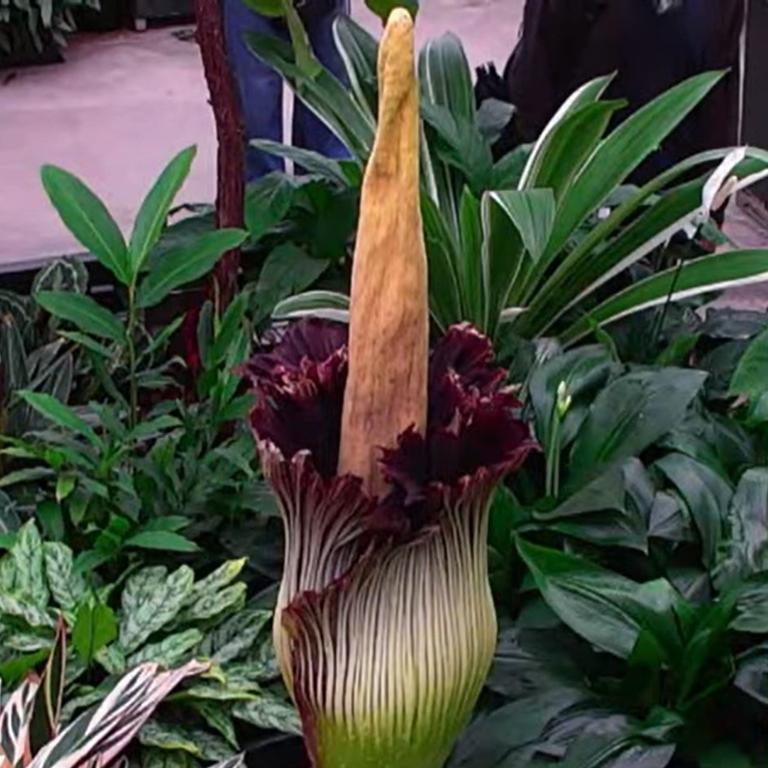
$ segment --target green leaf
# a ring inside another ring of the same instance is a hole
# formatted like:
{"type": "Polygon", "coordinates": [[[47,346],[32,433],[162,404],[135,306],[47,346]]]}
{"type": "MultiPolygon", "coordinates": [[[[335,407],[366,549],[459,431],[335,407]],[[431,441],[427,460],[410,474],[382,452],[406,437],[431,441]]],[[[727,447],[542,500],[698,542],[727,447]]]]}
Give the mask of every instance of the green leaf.
{"type": "Polygon", "coordinates": [[[730,530],[726,541],[725,550],[718,564],[716,582],[720,590],[740,582],[757,573],[768,570],[768,469],[763,467],[753,467],[744,472],[739,482],[731,503],[726,523],[730,530]]]}
{"type": "Polygon", "coordinates": [[[704,464],[682,454],[672,453],[660,459],[653,465],[672,481],[683,499],[698,530],[701,539],[703,564],[709,567],[714,566],[723,538],[726,514],[733,492],[728,482],[712,469],[704,464]]]}
{"type": "Polygon", "coordinates": [[[751,759],[732,743],[722,742],[706,749],[705,753],[699,760],[699,768],[754,768],[754,764],[751,759]]]}
{"type": "MultiPolygon", "coordinates": [[[[246,198],[246,222],[252,238],[258,237],[269,229],[283,217],[290,206],[298,181],[279,173],[271,173],[248,186],[246,198]],[[251,205],[256,202],[263,202],[270,210],[257,211],[251,205]],[[262,222],[272,220],[267,227],[262,222]]],[[[347,188],[349,183],[340,163],[317,152],[266,139],[252,139],[249,145],[255,149],[284,159],[288,159],[308,173],[318,176],[342,188],[347,188]]]]}
{"type": "Polygon", "coordinates": [[[571,488],[579,487],[605,469],[610,463],[639,455],[682,420],[688,406],[701,389],[707,376],[704,372],[686,369],[667,368],[658,370],[640,370],[629,373],[611,383],[598,394],[572,446],[568,483],[571,488]]]}
{"type": "Polygon", "coordinates": [[[187,176],[196,153],[196,147],[190,146],[176,155],[164,169],[143,201],[134,223],[129,248],[131,281],[135,281],[148,256],[151,249],[158,240],[165,224],[171,205],[187,176]]]}
{"type": "Polygon", "coordinates": [[[259,635],[270,620],[272,615],[270,611],[251,609],[244,609],[234,614],[210,631],[203,641],[200,648],[200,652],[220,664],[232,661],[251,650],[259,635]]]}
{"type": "Polygon", "coordinates": [[[347,322],[349,313],[349,297],[343,294],[327,291],[316,290],[297,294],[277,303],[273,311],[273,317],[277,319],[294,319],[307,316],[324,318],[341,322],[347,322]]]}
{"type": "Polygon", "coordinates": [[[130,273],[126,245],[120,230],[103,203],[89,188],[74,176],[63,169],[48,165],[42,168],[41,173],[42,182],[47,194],[62,220],[72,234],[106,268],[123,284],[128,284],[130,273]]]}
{"type": "Polygon", "coordinates": [[[142,308],[156,306],[174,290],[198,279],[209,273],[224,253],[239,246],[245,238],[246,233],[238,229],[221,229],[201,235],[192,245],[182,245],[165,253],[162,260],[153,261],[149,272],[140,283],[137,295],[137,305],[142,308]]]}
{"type": "Polygon", "coordinates": [[[603,326],[635,313],[670,301],[674,302],[709,292],[762,282],[768,279],[768,250],[756,249],[724,252],[690,261],[648,277],[613,295],[591,310],[588,315],[576,321],[560,335],[561,341],[569,346],[590,333],[595,324],[603,326]]]}
{"type": "Polygon", "coordinates": [[[730,384],[730,393],[734,395],[746,395],[752,398],[760,398],[768,389],[768,329],[753,340],[740,360],[730,384]]]}
{"type": "Polygon", "coordinates": [[[158,663],[167,668],[174,667],[187,660],[203,638],[203,634],[200,630],[192,628],[171,635],[157,642],[148,644],[143,647],[126,660],[130,668],[146,662],[158,663]]]}
{"type": "Polygon", "coordinates": [[[287,701],[268,691],[264,691],[254,700],[240,702],[233,708],[233,716],[250,724],[265,729],[274,729],[282,732],[301,735],[301,726],[298,714],[292,705],[287,701]]]}
{"type": "Polygon", "coordinates": [[[217,592],[209,594],[204,594],[185,610],[181,618],[186,621],[198,621],[212,618],[232,609],[240,609],[244,603],[247,588],[245,583],[240,582],[225,588],[217,592]]]}
{"type": "Polygon", "coordinates": [[[36,508],[36,515],[42,527],[44,533],[46,537],[54,541],[60,541],[64,538],[65,530],[64,516],[60,505],[50,499],[46,499],[38,504],[36,508]]]}
{"type": "Polygon", "coordinates": [[[36,410],[52,422],[64,429],[81,435],[95,445],[100,445],[100,440],[91,427],[71,409],[51,396],[43,393],[21,391],[17,394],[36,410]]]}
{"type": "Polygon", "coordinates": [[[85,580],[81,574],[75,572],[73,554],[70,548],[59,542],[44,542],[43,547],[47,584],[56,603],[66,612],[72,613],[88,591],[85,580]]]}
{"type": "Polygon", "coordinates": [[[15,580],[14,589],[18,596],[29,600],[35,605],[42,609],[48,607],[49,595],[45,577],[43,558],[43,547],[40,535],[33,521],[29,521],[20,530],[11,554],[15,568],[15,580]]]}
{"type": "Polygon", "coordinates": [[[114,612],[107,606],[101,603],[86,603],[81,605],[77,612],[75,623],[72,632],[72,643],[81,660],[87,664],[91,663],[95,655],[117,637],[117,622],[114,612]]]}
{"type": "Polygon", "coordinates": [[[663,579],[640,584],[573,555],[531,544],[519,539],[517,544],[520,555],[530,570],[536,584],[550,608],[576,633],[603,650],[625,659],[629,657],[642,631],[649,631],[660,647],[666,650],[668,659],[676,657],[681,650],[674,610],[679,598],[671,584],[663,579]]]}
{"type": "Polygon", "coordinates": [[[414,18],[419,11],[419,0],[366,0],[367,7],[380,18],[385,23],[389,15],[394,8],[405,8],[414,18]]]}
{"type": "Polygon", "coordinates": [[[6,686],[11,687],[17,683],[26,673],[35,668],[49,656],[49,649],[43,649],[36,652],[19,656],[0,662],[0,678],[6,686]]]}
{"type": "Polygon", "coordinates": [[[17,484],[28,483],[33,482],[50,477],[55,474],[52,470],[46,467],[29,467],[23,469],[15,470],[7,473],[0,477],[0,488],[7,487],[17,484]]]}
{"type": "Polygon", "coordinates": [[[234,749],[238,749],[239,747],[233,721],[227,711],[217,704],[206,701],[196,701],[191,703],[191,708],[195,710],[208,725],[222,735],[230,746],[234,749]]]}
{"type": "Polygon", "coordinates": [[[143,549],[189,553],[199,551],[199,547],[194,542],[180,534],[169,531],[140,531],[132,535],[125,540],[125,546],[143,549]]]}
{"type": "Polygon", "coordinates": [[[119,645],[127,653],[134,651],[154,633],[172,621],[178,614],[192,588],[194,573],[188,566],[182,566],[169,575],[166,568],[158,566],[145,568],[130,577],[126,583],[121,599],[122,615],[120,626],[119,645]]]}
{"type": "Polygon", "coordinates": [[[120,344],[125,344],[125,329],[119,318],[88,296],[73,293],[53,292],[40,292],[35,297],[40,306],[53,315],[68,321],[77,326],[81,331],[112,340],[120,344]]]}
{"type": "Polygon", "coordinates": [[[185,604],[189,606],[195,603],[200,599],[206,596],[214,595],[229,585],[239,576],[246,564],[247,558],[226,561],[220,566],[204,578],[195,583],[187,599],[185,604]]]}
{"type": "Polygon", "coordinates": [[[600,206],[615,187],[626,179],[700,102],[722,77],[722,72],[709,72],[693,77],[666,91],[625,120],[593,152],[563,198],[548,250],[550,254],[562,248],[573,231],[589,214],[600,206]]]}

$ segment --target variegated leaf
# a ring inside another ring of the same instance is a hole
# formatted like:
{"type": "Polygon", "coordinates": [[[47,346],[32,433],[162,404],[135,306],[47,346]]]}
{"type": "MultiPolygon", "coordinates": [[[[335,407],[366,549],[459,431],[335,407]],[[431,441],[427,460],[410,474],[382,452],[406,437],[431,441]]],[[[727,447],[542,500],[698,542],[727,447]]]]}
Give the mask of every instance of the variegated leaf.
{"type": "Polygon", "coordinates": [[[190,662],[179,669],[163,672],[154,664],[146,664],[136,668],[121,679],[100,705],[94,710],[81,715],[55,739],[39,752],[28,768],[80,768],[98,756],[100,766],[106,766],[118,758],[166,695],[180,682],[187,677],[202,673],[208,666],[197,662],[190,662]]]}
{"type": "Polygon", "coordinates": [[[201,682],[184,688],[183,695],[183,699],[194,699],[214,701],[243,701],[253,699],[256,695],[258,689],[251,686],[245,689],[230,686],[215,682],[201,682]]]}
{"type": "Polygon", "coordinates": [[[200,652],[220,664],[231,661],[244,654],[251,649],[258,636],[271,618],[271,611],[247,609],[233,615],[207,635],[201,644],[200,652]]]}
{"type": "Polygon", "coordinates": [[[246,563],[247,559],[243,558],[241,559],[227,561],[206,577],[200,580],[195,583],[192,590],[185,603],[185,606],[190,606],[206,595],[213,595],[229,585],[241,572],[246,563]]]}
{"type": "Polygon", "coordinates": [[[210,727],[222,735],[227,742],[235,749],[239,748],[234,725],[226,705],[203,700],[201,701],[193,701],[190,705],[210,727]]]}
{"type": "Polygon", "coordinates": [[[108,674],[119,675],[124,673],[128,668],[125,655],[120,647],[114,643],[99,650],[94,658],[108,674]]]}
{"type": "Polygon", "coordinates": [[[31,676],[21,684],[9,699],[0,714],[0,765],[4,768],[22,768],[28,760],[30,748],[29,744],[30,730],[35,701],[40,685],[39,681],[36,677],[31,676]]]}
{"type": "Polygon", "coordinates": [[[186,609],[181,617],[182,621],[198,621],[215,617],[229,611],[239,610],[244,605],[247,586],[241,582],[224,588],[218,592],[210,594],[205,593],[193,604],[186,609]]]}
{"type": "Polygon", "coordinates": [[[233,710],[233,716],[258,727],[268,729],[273,729],[287,733],[296,734],[301,734],[301,726],[299,716],[295,709],[288,701],[269,691],[264,691],[260,696],[253,700],[238,703],[233,710]]]}
{"type": "Polygon", "coordinates": [[[48,605],[49,595],[46,584],[43,560],[43,549],[41,537],[33,521],[29,521],[21,529],[11,552],[16,568],[16,581],[14,590],[19,596],[29,599],[39,608],[43,608],[48,605]]]}
{"type": "Polygon", "coordinates": [[[74,613],[80,600],[86,595],[87,589],[86,582],[82,575],[74,571],[74,560],[72,551],[65,545],[58,542],[44,542],[43,547],[46,574],[49,589],[57,605],[67,614],[74,618],[74,613]]]}
{"type": "Polygon", "coordinates": [[[202,757],[202,752],[190,734],[178,724],[165,723],[152,718],[140,730],[138,736],[139,742],[144,746],[170,751],[180,750],[197,757],[202,757]]]}
{"type": "Polygon", "coordinates": [[[142,759],[141,764],[142,768],[192,768],[198,765],[198,762],[188,754],[182,751],[169,751],[157,749],[146,749],[142,751],[142,759]]]}
{"type": "Polygon", "coordinates": [[[182,662],[201,641],[203,637],[202,632],[196,629],[190,629],[171,635],[158,642],[145,645],[128,658],[127,662],[130,667],[146,662],[155,662],[168,667],[174,666],[182,662]]]}
{"type": "Polygon", "coordinates": [[[50,632],[46,634],[36,634],[32,632],[20,632],[11,634],[3,639],[2,643],[5,648],[22,653],[30,653],[41,650],[50,648],[52,644],[53,638],[50,632]]]}
{"type": "Polygon", "coordinates": [[[279,668],[271,634],[269,634],[260,644],[248,658],[248,662],[251,677],[258,682],[262,683],[277,680],[280,676],[279,668]]]}
{"type": "Polygon", "coordinates": [[[31,626],[36,628],[43,627],[54,628],[56,624],[55,619],[41,607],[20,596],[5,592],[0,592],[0,613],[4,613],[17,618],[22,619],[31,626]]]}
{"type": "Polygon", "coordinates": [[[244,755],[238,755],[227,760],[220,762],[210,768],[245,768],[244,755]]]}
{"type": "Polygon", "coordinates": [[[187,566],[182,566],[168,576],[165,567],[152,567],[143,569],[129,578],[122,595],[122,615],[119,640],[121,648],[127,653],[137,650],[149,637],[153,633],[172,621],[180,611],[191,591],[194,578],[194,572],[187,566]]]}

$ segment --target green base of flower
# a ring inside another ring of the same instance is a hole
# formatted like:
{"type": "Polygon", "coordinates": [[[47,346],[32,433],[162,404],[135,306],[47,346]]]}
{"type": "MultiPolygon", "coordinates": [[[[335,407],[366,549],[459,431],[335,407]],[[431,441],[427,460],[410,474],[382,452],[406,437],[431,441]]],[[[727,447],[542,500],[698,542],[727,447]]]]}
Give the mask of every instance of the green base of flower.
{"type": "Polygon", "coordinates": [[[419,738],[406,738],[379,740],[373,733],[369,735],[358,733],[350,734],[344,726],[320,721],[317,732],[317,760],[315,768],[442,768],[451,752],[456,736],[464,726],[463,722],[452,727],[442,724],[439,734],[425,734],[419,738]]]}

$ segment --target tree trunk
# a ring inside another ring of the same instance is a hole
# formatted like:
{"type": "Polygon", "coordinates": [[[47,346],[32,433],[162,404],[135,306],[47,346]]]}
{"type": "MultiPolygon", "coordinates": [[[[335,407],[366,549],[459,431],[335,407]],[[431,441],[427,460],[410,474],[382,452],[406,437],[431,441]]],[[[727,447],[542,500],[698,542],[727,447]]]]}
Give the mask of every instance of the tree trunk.
{"type": "MultiPolygon", "coordinates": [[[[243,127],[237,91],[230,67],[224,40],[222,0],[195,0],[195,11],[197,23],[197,37],[201,52],[204,70],[215,120],[217,139],[217,172],[216,221],[217,227],[243,227],[244,185],[243,177],[245,148],[243,127]]],[[[239,248],[224,254],[215,268],[208,291],[222,310],[236,293],[240,258],[239,248]]]]}

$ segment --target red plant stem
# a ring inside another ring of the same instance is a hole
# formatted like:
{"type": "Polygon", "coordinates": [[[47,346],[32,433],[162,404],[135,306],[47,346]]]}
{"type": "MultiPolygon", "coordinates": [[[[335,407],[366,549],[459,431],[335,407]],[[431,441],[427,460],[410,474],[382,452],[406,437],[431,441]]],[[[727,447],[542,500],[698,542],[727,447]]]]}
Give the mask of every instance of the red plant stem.
{"type": "MultiPolygon", "coordinates": [[[[197,39],[200,47],[204,71],[210,95],[210,102],[214,115],[217,138],[217,176],[216,227],[243,227],[244,187],[243,175],[245,154],[244,131],[236,87],[229,64],[224,38],[221,0],[195,0],[195,11],[197,22],[197,39]]],[[[208,292],[221,312],[236,294],[240,257],[239,248],[225,254],[217,264],[208,287],[208,292]]]]}

